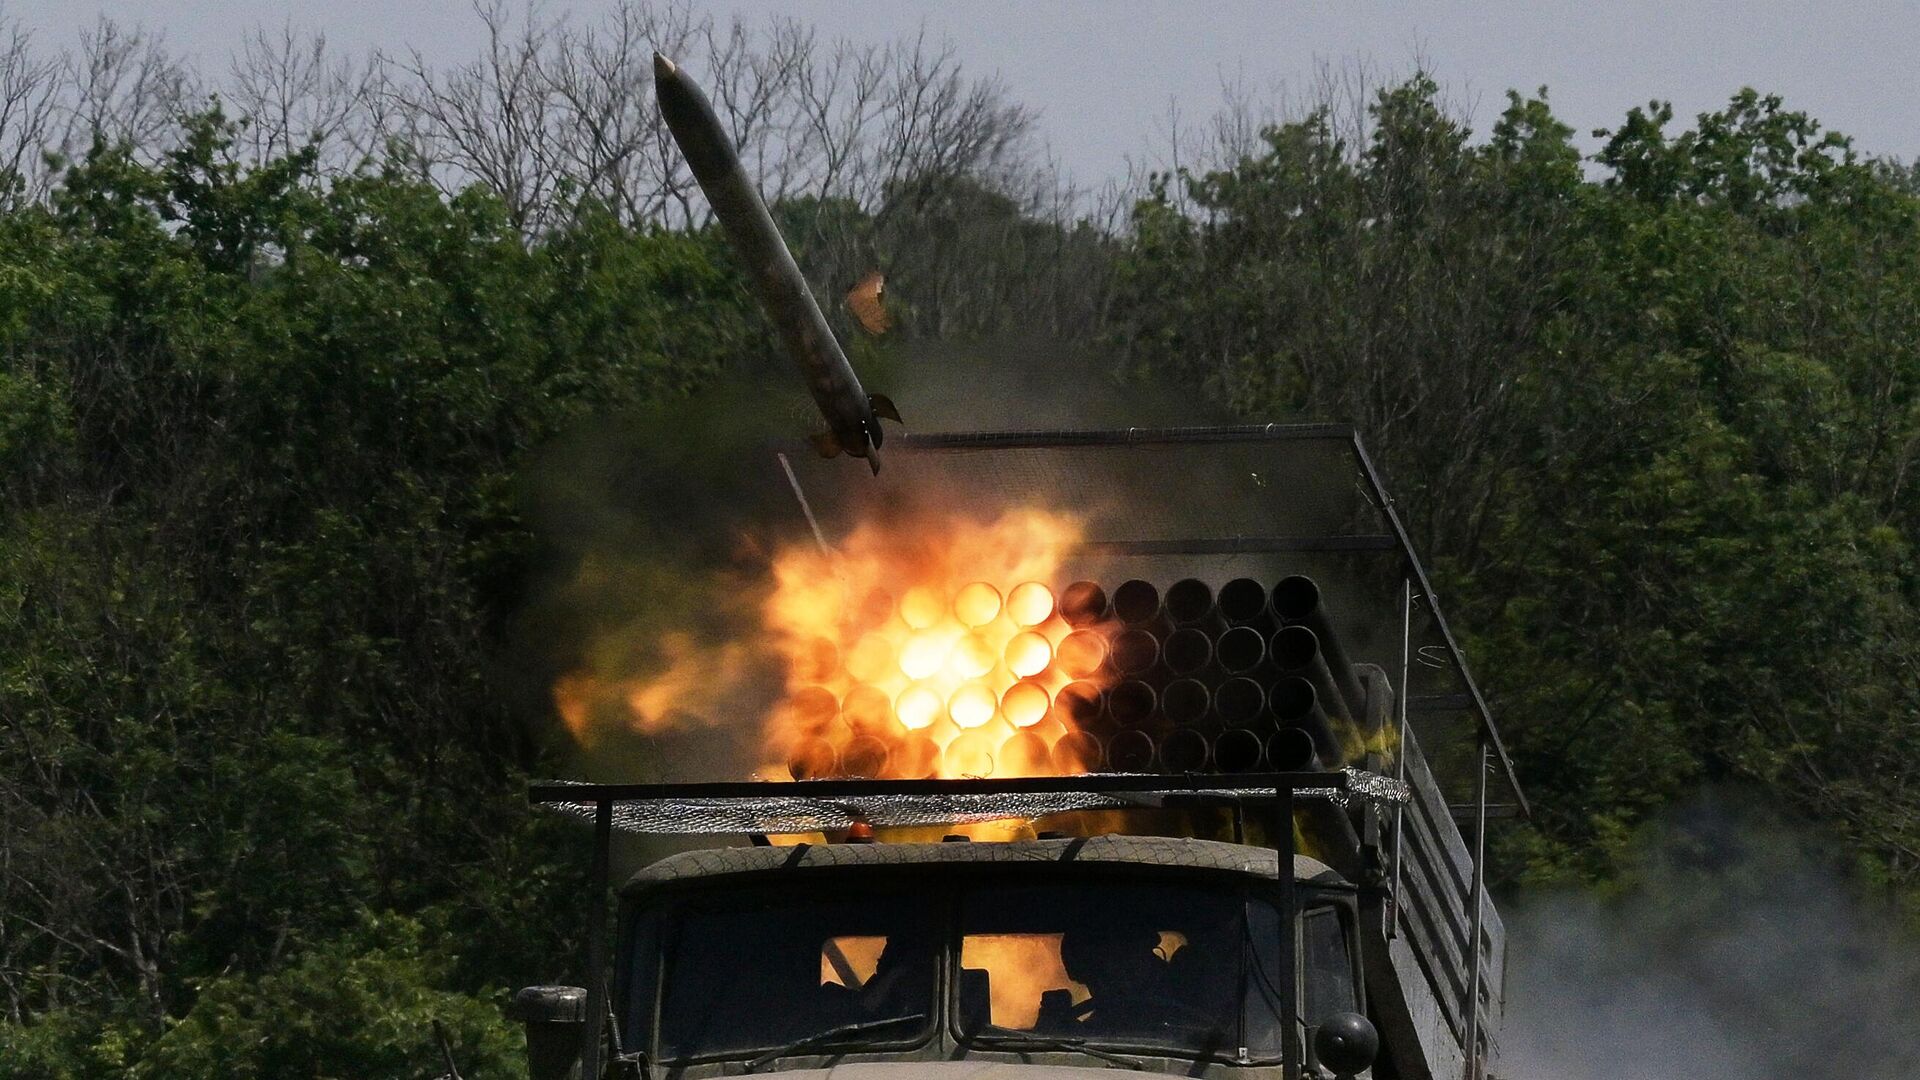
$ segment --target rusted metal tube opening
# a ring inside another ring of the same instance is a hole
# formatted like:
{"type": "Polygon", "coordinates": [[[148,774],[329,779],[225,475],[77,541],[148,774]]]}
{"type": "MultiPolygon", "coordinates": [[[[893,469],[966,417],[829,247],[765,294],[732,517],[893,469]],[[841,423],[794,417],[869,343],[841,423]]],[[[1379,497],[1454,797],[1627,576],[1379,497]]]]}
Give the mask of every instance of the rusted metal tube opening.
{"type": "Polygon", "coordinates": [[[1155,749],[1153,741],[1146,733],[1139,731],[1123,731],[1114,737],[1107,746],[1107,766],[1110,772],[1145,772],[1151,768],[1155,759],[1155,749]]]}
{"type": "Polygon", "coordinates": [[[1353,717],[1365,706],[1364,692],[1357,675],[1327,616],[1318,585],[1303,574],[1281,579],[1272,589],[1271,602],[1275,614],[1284,622],[1303,625],[1315,634],[1323,657],[1342,698],[1342,715],[1353,717]]]}
{"type": "Polygon", "coordinates": [[[1073,628],[1082,628],[1094,625],[1108,618],[1110,611],[1108,596],[1105,590],[1095,582],[1083,580],[1070,584],[1059,597],[1058,611],[1064,621],[1073,628]]]}
{"type": "Polygon", "coordinates": [[[1231,773],[1255,771],[1262,763],[1264,749],[1261,738],[1254,731],[1243,729],[1231,729],[1224,732],[1215,740],[1214,757],[1217,766],[1221,771],[1231,773]]]}
{"type": "Polygon", "coordinates": [[[1171,681],[1160,694],[1161,710],[1166,719],[1176,724],[1185,725],[1195,724],[1205,719],[1210,709],[1212,696],[1205,684],[1196,679],[1184,678],[1171,681]]]}
{"type": "Polygon", "coordinates": [[[1165,595],[1165,610],[1168,617],[1179,626],[1191,625],[1204,619],[1214,610],[1214,594],[1210,586],[1197,578],[1184,578],[1169,587],[1165,595]]]}
{"type": "Polygon", "coordinates": [[[1180,729],[1170,733],[1160,742],[1159,755],[1163,768],[1172,772],[1196,772],[1205,768],[1210,758],[1210,749],[1207,738],[1200,732],[1190,729],[1180,729]]]}
{"type": "Polygon", "coordinates": [[[1322,707],[1314,684],[1298,675],[1280,679],[1269,695],[1269,711],[1283,726],[1294,725],[1305,729],[1311,735],[1321,762],[1339,766],[1343,761],[1330,719],[1322,707]]]}
{"type": "Polygon", "coordinates": [[[1257,721],[1266,709],[1267,697],[1264,689],[1257,680],[1242,677],[1225,680],[1213,693],[1213,705],[1215,713],[1223,724],[1230,727],[1245,727],[1257,721]]]}
{"type": "Polygon", "coordinates": [[[1162,609],[1160,591],[1152,583],[1141,579],[1131,579],[1118,586],[1112,595],[1112,608],[1114,615],[1129,626],[1139,626],[1147,624],[1158,618],[1162,609]]]}
{"type": "Polygon", "coordinates": [[[1268,756],[1271,766],[1277,771],[1319,771],[1321,767],[1313,738],[1309,732],[1298,727],[1287,727],[1279,730],[1268,741],[1268,756]]]}
{"type": "Polygon", "coordinates": [[[1109,647],[1109,659],[1114,669],[1122,675],[1137,675],[1155,667],[1160,655],[1160,643],[1152,633],[1143,629],[1133,628],[1122,631],[1113,638],[1109,647]]]}
{"type": "Polygon", "coordinates": [[[1217,594],[1217,605],[1220,615],[1233,625],[1244,625],[1260,622],[1268,618],[1268,590],[1258,581],[1251,578],[1235,578],[1224,584],[1217,594]]]}
{"type": "Polygon", "coordinates": [[[1266,659],[1267,647],[1265,636],[1252,626],[1237,626],[1224,631],[1214,644],[1214,652],[1222,668],[1230,674],[1238,675],[1247,673],[1258,667],[1266,659]]]}
{"type": "Polygon", "coordinates": [[[788,763],[789,774],[795,780],[803,780],[830,777],[838,774],[839,762],[838,755],[832,746],[823,739],[815,738],[802,741],[789,756],[788,763]]]}
{"type": "Polygon", "coordinates": [[[1134,728],[1146,724],[1151,718],[1157,706],[1158,697],[1152,687],[1143,681],[1131,680],[1113,687],[1108,694],[1108,713],[1116,724],[1125,728],[1134,728]]]}
{"type": "Polygon", "coordinates": [[[1162,658],[1171,672],[1177,676],[1190,675],[1203,669],[1212,661],[1214,650],[1213,643],[1205,632],[1192,627],[1183,627],[1172,632],[1167,638],[1161,650],[1162,658]]]}

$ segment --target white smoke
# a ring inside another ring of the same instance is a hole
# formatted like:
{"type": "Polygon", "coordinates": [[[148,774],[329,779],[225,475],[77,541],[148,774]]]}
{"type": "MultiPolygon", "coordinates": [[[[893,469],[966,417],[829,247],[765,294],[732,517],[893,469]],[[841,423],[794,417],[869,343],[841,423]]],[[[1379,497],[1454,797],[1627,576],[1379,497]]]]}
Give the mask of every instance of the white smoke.
{"type": "Polygon", "coordinates": [[[1501,1076],[1517,1080],[1908,1080],[1920,1076],[1920,942],[1885,902],[1871,899],[1827,843],[1722,797],[1691,806],[1649,830],[1631,881],[1618,897],[1564,894],[1523,903],[1511,918],[1511,963],[1501,1076]]]}

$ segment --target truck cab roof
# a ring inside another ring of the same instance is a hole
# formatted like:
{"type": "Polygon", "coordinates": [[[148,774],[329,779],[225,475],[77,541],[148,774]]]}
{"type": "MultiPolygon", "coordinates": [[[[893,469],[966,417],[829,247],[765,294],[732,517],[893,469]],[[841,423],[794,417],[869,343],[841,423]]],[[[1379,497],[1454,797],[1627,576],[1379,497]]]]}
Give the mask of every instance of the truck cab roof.
{"type": "MultiPolygon", "coordinates": [[[[1229,874],[1278,880],[1278,855],[1270,848],[1188,838],[1121,835],[1031,840],[921,843],[855,843],[728,847],[685,852],[665,858],[635,873],[621,891],[627,897],[663,886],[733,875],[776,875],[833,869],[994,865],[1096,866],[1108,870],[1125,867],[1229,874]]],[[[1307,884],[1337,886],[1348,884],[1326,864],[1305,855],[1293,856],[1293,880],[1307,884]]]]}

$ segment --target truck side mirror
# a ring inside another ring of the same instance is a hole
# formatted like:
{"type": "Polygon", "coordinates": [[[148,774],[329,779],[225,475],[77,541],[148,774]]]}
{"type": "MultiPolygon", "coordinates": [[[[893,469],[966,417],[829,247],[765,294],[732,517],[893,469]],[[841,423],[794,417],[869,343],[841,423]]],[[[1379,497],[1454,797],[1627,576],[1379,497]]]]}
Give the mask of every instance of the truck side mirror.
{"type": "Polygon", "coordinates": [[[1355,1012],[1336,1012],[1324,1018],[1313,1034],[1313,1047],[1318,1064],[1331,1070],[1339,1077],[1351,1077],[1368,1068],[1375,1060],[1379,1047],[1378,1032],[1368,1019],[1355,1012]]]}
{"type": "Polygon", "coordinates": [[[523,988],[515,994],[507,1015],[525,1024],[529,1080],[569,1080],[578,1064],[583,1050],[582,1042],[585,1032],[587,990],[572,986],[542,985],[523,988]]]}

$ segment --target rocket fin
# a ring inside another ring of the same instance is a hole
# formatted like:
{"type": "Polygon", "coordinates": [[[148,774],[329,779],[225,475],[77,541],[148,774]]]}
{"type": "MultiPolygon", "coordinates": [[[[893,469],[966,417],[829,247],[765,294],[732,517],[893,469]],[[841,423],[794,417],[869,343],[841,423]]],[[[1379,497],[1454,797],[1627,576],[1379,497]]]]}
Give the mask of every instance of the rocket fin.
{"type": "Polygon", "coordinates": [[[840,442],[831,432],[824,432],[810,437],[810,441],[816,450],[822,457],[831,458],[839,455],[843,451],[840,442]]]}
{"type": "Polygon", "coordinates": [[[881,465],[878,453],[876,447],[869,447],[866,455],[872,474],[876,477],[881,470],[881,465]]]}
{"type": "Polygon", "coordinates": [[[876,417],[887,419],[899,423],[904,423],[897,408],[888,396],[880,394],[869,395],[869,402],[870,408],[876,417]]]}

